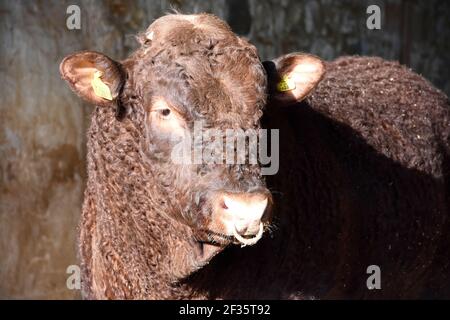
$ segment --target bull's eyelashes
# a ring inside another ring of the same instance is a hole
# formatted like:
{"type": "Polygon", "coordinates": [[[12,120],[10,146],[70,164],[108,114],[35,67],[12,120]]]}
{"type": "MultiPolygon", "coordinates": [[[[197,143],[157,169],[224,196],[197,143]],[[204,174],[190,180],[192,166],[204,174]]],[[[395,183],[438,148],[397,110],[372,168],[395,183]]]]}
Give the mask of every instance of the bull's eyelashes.
{"type": "Polygon", "coordinates": [[[288,54],[272,61],[263,62],[267,73],[269,86],[269,92],[271,100],[284,104],[288,104],[298,102],[304,99],[318,84],[322,78],[325,72],[325,67],[323,61],[315,56],[307,54],[288,54]]]}

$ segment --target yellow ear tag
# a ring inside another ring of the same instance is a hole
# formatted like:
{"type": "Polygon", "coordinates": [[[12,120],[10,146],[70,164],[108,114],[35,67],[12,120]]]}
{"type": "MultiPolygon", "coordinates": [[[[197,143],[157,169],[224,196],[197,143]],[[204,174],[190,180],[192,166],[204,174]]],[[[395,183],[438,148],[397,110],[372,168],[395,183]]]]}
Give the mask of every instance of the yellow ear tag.
{"type": "Polygon", "coordinates": [[[284,75],[281,80],[277,85],[277,89],[279,92],[283,92],[292,90],[296,88],[296,86],[295,82],[286,75],[284,75]]]}
{"type": "Polygon", "coordinates": [[[99,70],[94,73],[94,77],[91,83],[93,89],[95,94],[96,95],[107,100],[113,100],[110,89],[109,88],[101,79],[102,74],[99,70]]]}

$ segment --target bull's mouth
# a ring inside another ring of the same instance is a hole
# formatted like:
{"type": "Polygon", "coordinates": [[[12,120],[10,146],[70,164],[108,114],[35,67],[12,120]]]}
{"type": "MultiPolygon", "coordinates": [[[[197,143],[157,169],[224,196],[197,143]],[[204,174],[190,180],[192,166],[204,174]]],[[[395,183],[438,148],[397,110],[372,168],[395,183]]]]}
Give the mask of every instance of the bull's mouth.
{"type": "Polygon", "coordinates": [[[225,249],[230,244],[240,245],[243,247],[248,245],[252,245],[259,241],[262,236],[264,227],[261,222],[258,233],[255,235],[241,235],[235,230],[234,235],[228,235],[221,233],[215,232],[208,229],[200,231],[196,238],[194,246],[194,250],[197,257],[198,267],[202,267],[207,264],[216,255],[225,249]]]}
{"type": "Polygon", "coordinates": [[[204,238],[203,242],[212,244],[217,245],[226,245],[233,242],[234,241],[234,237],[229,235],[227,235],[220,233],[207,229],[208,230],[201,230],[201,233],[205,236],[202,238],[204,238]]]}
{"type": "Polygon", "coordinates": [[[228,235],[221,233],[215,232],[211,230],[207,229],[205,230],[201,230],[202,238],[203,238],[200,242],[209,244],[217,246],[225,246],[231,244],[241,245],[241,247],[253,245],[261,239],[264,230],[264,226],[262,221],[259,226],[259,230],[256,234],[240,235],[236,229],[233,230],[233,235],[228,235]]]}
{"type": "Polygon", "coordinates": [[[197,257],[198,268],[199,267],[201,267],[208,263],[212,258],[224,249],[225,249],[226,245],[223,245],[215,243],[198,241],[195,241],[194,248],[195,253],[197,257]]]}

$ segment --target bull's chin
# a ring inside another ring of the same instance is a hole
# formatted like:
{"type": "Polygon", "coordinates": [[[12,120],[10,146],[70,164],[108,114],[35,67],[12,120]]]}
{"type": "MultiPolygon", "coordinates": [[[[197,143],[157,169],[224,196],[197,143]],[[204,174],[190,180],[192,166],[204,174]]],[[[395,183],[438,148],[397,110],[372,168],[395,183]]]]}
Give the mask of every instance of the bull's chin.
{"type": "Polygon", "coordinates": [[[201,257],[205,260],[211,260],[213,257],[224,249],[225,249],[226,245],[222,244],[215,244],[204,242],[200,242],[201,257]]]}
{"type": "Polygon", "coordinates": [[[198,233],[194,242],[194,247],[193,249],[197,258],[199,265],[203,266],[208,263],[215,256],[226,248],[229,244],[233,243],[233,237],[224,235],[207,230],[203,230],[198,233]]]}
{"type": "Polygon", "coordinates": [[[262,236],[263,230],[263,223],[261,223],[257,234],[253,235],[243,236],[238,234],[236,230],[233,235],[227,235],[215,232],[211,230],[203,230],[199,233],[197,238],[194,242],[194,250],[197,262],[198,267],[202,267],[211,261],[211,259],[223,250],[230,244],[240,245],[241,247],[254,244],[260,240],[262,236]]]}
{"type": "Polygon", "coordinates": [[[202,267],[210,262],[212,258],[222,251],[223,250],[224,250],[227,245],[228,244],[216,243],[196,241],[194,248],[196,258],[198,267],[202,267]]]}

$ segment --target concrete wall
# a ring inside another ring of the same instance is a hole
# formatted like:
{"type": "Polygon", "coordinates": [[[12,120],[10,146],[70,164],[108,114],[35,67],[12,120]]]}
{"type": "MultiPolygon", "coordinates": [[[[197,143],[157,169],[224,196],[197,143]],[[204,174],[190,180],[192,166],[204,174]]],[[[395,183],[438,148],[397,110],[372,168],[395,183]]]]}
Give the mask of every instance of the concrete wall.
{"type": "Polygon", "coordinates": [[[79,298],[79,292],[66,288],[66,267],[77,263],[76,250],[76,230],[82,201],[85,178],[85,132],[88,124],[91,107],[82,103],[59,78],[58,65],[64,56],[75,51],[87,49],[101,51],[116,59],[122,59],[137,46],[132,35],[144,29],[155,19],[172,8],[178,8],[185,12],[212,12],[227,20],[236,32],[249,38],[259,49],[263,59],[294,51],[312,52],[328,60],[343,54],[377,55],[401,61],[427,77],[440,88],[450,93],[448,65],[450,10],[446,1],[360,1],[236,0],[198,1],[194,0],[162,1],[16,1],[0,1],[0,268],[0,298],[79,298]],[[366,27],[366,7],[370,4],[379,4],[382,9],[382,30],[369,31],[366,27]],[[66,7],[75,3],[81,7],[81,30],[67,30],[66,25],[66,7]]]}

